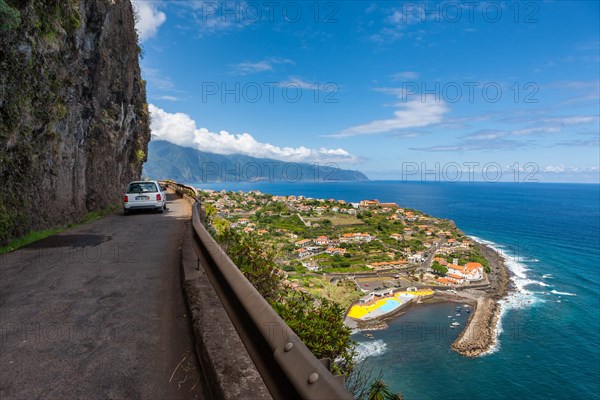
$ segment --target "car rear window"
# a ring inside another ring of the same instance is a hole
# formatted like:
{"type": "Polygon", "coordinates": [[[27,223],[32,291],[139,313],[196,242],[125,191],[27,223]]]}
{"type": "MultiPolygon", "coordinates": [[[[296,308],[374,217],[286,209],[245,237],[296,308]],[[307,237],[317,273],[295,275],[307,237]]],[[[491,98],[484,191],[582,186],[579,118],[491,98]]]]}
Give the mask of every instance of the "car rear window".
{"type": "Polygon", "coordinates": [[[127,193],[137,193],[154,192],[158,192],[157,188],[155,184],[151,182],[141,182],[139,183],[134,183],[130,184],[127,190],[127,193]]]}

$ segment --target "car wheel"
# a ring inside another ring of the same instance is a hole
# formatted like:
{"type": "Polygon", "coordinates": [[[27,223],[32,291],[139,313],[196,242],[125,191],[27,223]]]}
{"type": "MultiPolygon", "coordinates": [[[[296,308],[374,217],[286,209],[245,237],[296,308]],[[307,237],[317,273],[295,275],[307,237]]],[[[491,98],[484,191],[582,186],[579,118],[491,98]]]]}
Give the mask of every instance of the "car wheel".
{"type": "Polygon", "coordinates": [[[158,213],[163,213],[163,211],[164,211],[162,207],[161,206],[158,210],[158,213]]]}
{"type": "Polygon", "coordinates": [[[125,209],[123,211],[123,215],[124,215],[126,216],[130,214],[129,210],[125,209]]]}

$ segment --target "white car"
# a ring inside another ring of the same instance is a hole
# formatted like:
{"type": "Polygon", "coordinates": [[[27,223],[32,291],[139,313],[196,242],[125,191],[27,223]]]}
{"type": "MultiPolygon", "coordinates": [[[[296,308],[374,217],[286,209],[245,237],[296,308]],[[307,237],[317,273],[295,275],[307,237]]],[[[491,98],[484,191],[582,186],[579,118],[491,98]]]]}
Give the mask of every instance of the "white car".
{"type": "Polygon", "coordinates": [[[134,181],[129,184],[123,198],[123,202],[124,214],[127,214],[131,211],[136,210],[151,209],[161,213],[166,209],[166,193],[157,181],[134,181]]]}

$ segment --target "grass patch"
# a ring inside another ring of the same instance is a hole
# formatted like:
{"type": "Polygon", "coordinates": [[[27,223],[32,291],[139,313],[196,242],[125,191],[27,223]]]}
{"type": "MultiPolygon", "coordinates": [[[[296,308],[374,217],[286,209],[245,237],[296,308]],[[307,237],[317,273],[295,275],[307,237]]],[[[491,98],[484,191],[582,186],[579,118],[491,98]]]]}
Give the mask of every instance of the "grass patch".
{"type": "Polygon", "coordinates": [[[336,214],[334,215],[328,215],[320,217],[304,217],[305,220],[308,221],[320,223],[322,220],[327,219],[331,221],[334,227],[341,226],[345,226],[364,225],[364,222],[356,217],[351,215],[336,214]]]}
{"type": "Polygon", "coordinates": [[[317,277],[307,277],[301,279],[304,286],[311,294],[329,299],[338,303],[345,309],[349,308],[352,303],[356,301],[361,297],[362,293],[357,290],[354,284],[350,282],[346,282],[338,284],[331,284],[327,278],[317,277]],[[309,284],[314,283],[314,287],[310,288],[309,284]]]}
{"type": "Polygon", "coordinates": [[[322,267],[322,271],[326,273],[356,273],[373,271],[367,267],[363,265],[363,266],[338,267],[322,267]]]}
{"type": "Polygon", "coordinates": [[[22,237],[9,242],[6,246],[0,247],[0,255],[12,252],[25,246],[48,237],[62,232],[68,229],[91,222],[111,213],[117,209],[120,205],[114,204],[103,210],[90,212],[88,213],[78,222],[46,230],[34,231],[30,232],[22,237]]]}

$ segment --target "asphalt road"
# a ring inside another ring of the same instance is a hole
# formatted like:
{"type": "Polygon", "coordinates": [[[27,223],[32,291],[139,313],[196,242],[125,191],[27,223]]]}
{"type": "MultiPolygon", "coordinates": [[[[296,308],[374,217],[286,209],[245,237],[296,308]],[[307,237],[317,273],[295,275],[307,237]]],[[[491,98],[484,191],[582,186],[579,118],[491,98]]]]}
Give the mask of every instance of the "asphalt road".
{"type": "Polygon", "coordinates": [[[192,341],[192,335],[180,282],[180,239],[190,212],[187,202],[170,195],[167,211],[163,214],[143,213],[127,216],[117,213],[38,242],[8,255],[0,255],[0,396],[1,400],[18,399],[192,399],[205,397],[192,341]]]}

